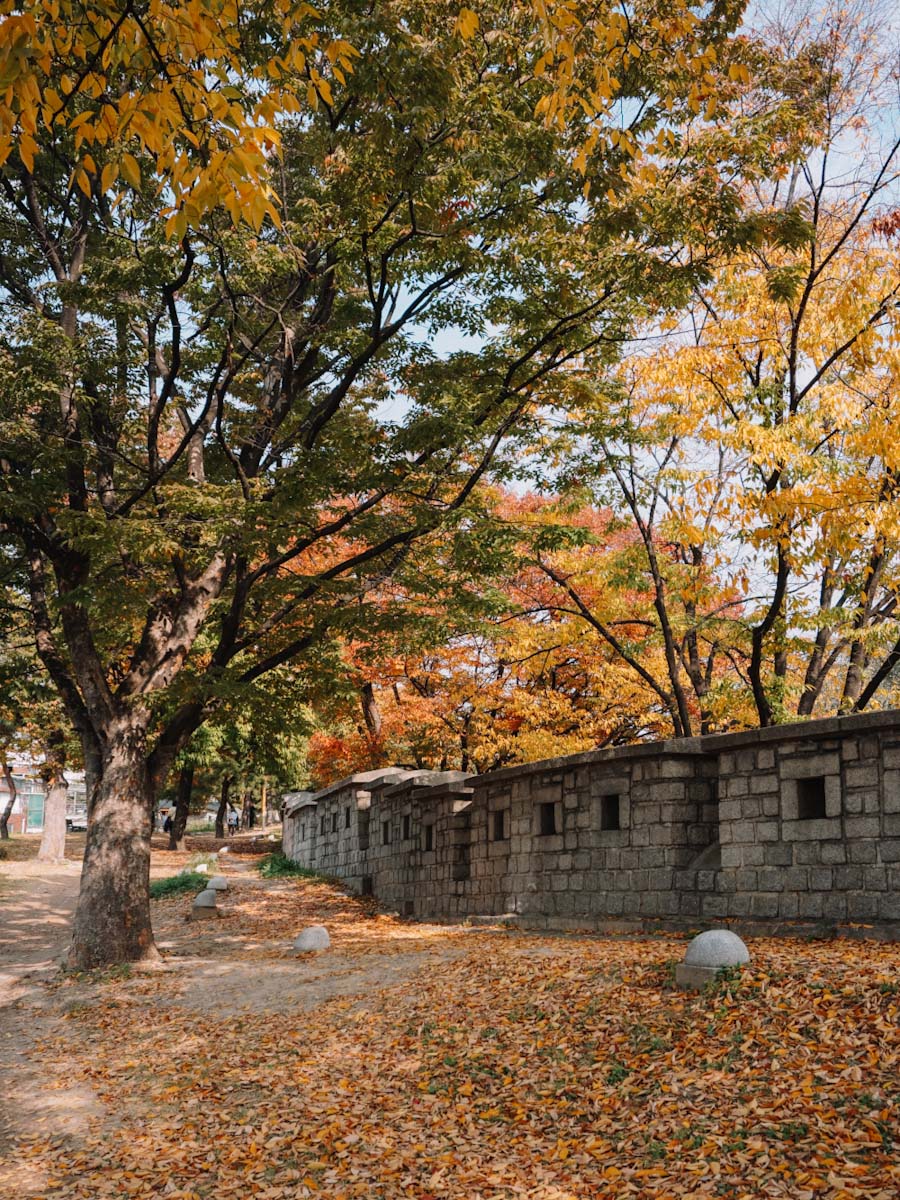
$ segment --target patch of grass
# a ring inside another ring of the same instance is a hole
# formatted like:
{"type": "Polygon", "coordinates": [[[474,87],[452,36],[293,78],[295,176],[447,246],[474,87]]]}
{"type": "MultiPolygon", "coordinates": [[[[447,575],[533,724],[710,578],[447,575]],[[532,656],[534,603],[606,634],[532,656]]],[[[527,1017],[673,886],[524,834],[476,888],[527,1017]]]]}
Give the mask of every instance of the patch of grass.
{"type": "Polygon", "coordinates": [[[150,899],[157,899],[170,896],[199,892],[207,886],[209,877],[205,874],[192,871],[153,881],[150,885],[150,899]]]}
{"type": "Polygon", "coordinates": [[[191,855],[187,861],[186,868],[190,870],[196,871],[198,867],[205,866],[211,874],[218,869],[218,855],[214,852],[206,851],[208,852],[198,852],[191,855]]]}
{"type": "Polygon", "coordinates": [[[313,879],[322,878],[314,871],[303,867],[295,863],[280,851],[276,851],[263,857],[258,864],[258,870],[261,877],[268,878],[299,877],[313,879]]]}

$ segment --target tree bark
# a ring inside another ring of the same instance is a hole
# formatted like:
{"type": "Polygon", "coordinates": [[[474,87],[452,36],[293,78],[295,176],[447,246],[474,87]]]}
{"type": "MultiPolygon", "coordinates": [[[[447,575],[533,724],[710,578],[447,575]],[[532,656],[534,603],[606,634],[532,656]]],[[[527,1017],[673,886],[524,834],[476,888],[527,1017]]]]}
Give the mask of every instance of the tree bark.
{"type": "Polygon", "coordinates": [[[181,768],[178,785],[175,810],[169,837],[169,850],[184,850],[184,846],[186,826],[189,814],[193,786],[194,768],[191,764],[181,768]]]}
{"type": "Polygon", "coordinates": [[[222,779],[221,784],[220,799],[215,820],[215,837],[218,839],[224,839],[226,835],[225,830],[225,826],[227,815],[229,794],[232,781],[232,776],[226,774],[222,779]]]}
{"type": "Polygon", "coordinates": [[[61,735],[48,738],[45,750],[45,762],[41,777],[45,785],[45,795],[43,829],[41,842],[37,857],[39,861],[56,863],[65,861],[66,813],[68,785],[64,775],[65,753],[61,735]]]}
{"type": "Polygon", "coordinates": [[[121,730],[107,741],[103,751],[102,771],[96,785],[89,823],[80,891],[73,923],[73,935],[68,961],[73,970],[88,970],[113,963],[132,962],[158,957],[151,930],[149,890],[150,847],[149,819],[153,801],[153,790],[144,752],[143,730],[132,728],[121,730]]]}
{"type": "Polygon", "coordinates": [[[8,823],[17,798],[17,789],[8,763],[4,761],[2,765],[2,769],[8,792],[8,799],[0,815],[0,840],[9,840],[8,823]]]}
{"type": "Polygon", "coordinates": [[[366,727],[371,737],[377,740],[380,735],[382,727],[382,716],[375,695],[373,686],[370,681],[362,685],[360,693],[362,711],[366,727]]]}

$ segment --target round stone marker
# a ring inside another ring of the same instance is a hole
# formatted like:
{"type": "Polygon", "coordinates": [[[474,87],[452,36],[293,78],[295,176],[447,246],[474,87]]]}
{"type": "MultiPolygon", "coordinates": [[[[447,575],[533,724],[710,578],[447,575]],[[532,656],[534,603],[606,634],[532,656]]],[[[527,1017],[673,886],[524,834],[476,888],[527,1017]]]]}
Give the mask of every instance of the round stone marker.
{"type": "Polygon", "coordinates": [[[330,939],[327,929],[323,926],[318,925],[306,928],[296,937],[293,946],[295,951],[299,953],[325,950],[330,947],[330,939]]]}
{"type": "Polygon", "coordinates": [[[224,891],[228,890],[228,882],[226,878],[220,874],[209,879],[207,890],[220,891],[224,891]]]}
{"type": "Polygon", "coordinates": [[[724,967],[740,966],[750,962],[749,950],[739,936],[726,929],[712,929],[697,935],[688,946],[683,963],[676,966],[676,982],[680,987],[699,990],[715,978],[718,971],[724,967]]]}
{"type": "Polygon", "coordinates": [[[216,901],[217,895],[216,891],[207,887],[197,895],[193,902],[191,913],[191,919],[196,920],[213,918],[217,917],[216,901]]]}

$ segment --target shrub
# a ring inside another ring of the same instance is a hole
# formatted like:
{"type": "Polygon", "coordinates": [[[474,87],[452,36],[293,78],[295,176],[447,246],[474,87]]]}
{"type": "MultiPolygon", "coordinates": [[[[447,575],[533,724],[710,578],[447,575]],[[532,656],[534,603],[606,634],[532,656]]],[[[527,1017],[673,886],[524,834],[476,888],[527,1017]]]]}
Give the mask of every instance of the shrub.
{"type": "Polygon", "coordinates": [[[168,896],[199,892],[207,886],[209,877],[205,874],[197,872],[185,872],[180,874],[151,882],[150,887],[150,899],[157,899],[168,896]]]}
{"type": "Polygon", "coordinates": [[[261,876],[265,878],[297,877],[310,878],[320,878],[316,872],[298,865],[291,860],[282,851],[277,851],[265,856],[260,862],[258,869],[261,876]]]}

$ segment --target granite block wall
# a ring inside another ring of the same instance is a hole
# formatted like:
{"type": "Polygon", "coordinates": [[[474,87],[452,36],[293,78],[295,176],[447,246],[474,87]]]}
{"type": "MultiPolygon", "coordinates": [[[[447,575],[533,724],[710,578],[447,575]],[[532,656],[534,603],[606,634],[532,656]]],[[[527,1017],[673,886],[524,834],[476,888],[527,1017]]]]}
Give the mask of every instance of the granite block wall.
{"type": "Polygon", "coordinates": [[[400,913],[425,919],[459,920],[474,916],[512,914],[523,926],[578,929],[687,928],[726,924],[764,929],[863,927],[890,936],[900,927],[900,712],[882,712],[739,733],[631,746],[509,768],[479,776],[394,769],[354,776],[286,806],[285,851],[303,865],[344,880],[354,891],[371,892],[400,913]]]}

